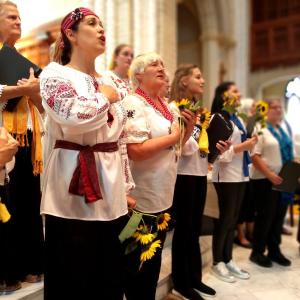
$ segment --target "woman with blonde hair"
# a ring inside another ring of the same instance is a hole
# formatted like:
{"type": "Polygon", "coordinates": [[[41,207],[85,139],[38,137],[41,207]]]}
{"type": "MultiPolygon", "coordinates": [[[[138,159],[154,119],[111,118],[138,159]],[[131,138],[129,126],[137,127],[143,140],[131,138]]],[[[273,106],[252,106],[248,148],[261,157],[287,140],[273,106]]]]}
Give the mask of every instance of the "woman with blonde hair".
{"type": "Polygon", "coordinates": [[[106,84],[115,88],[118,93],[121,100],[132,91],[131,90],[129,79],[129,70],[131,63],[133,59],[133,51],[132,47],[126,44],[119,44],[114,50],[112,59],[109,68],[109,70],[102,73],[102,81],[106,84]]]}
{"type": "MultiPolygon", "coordinates": [[[[173,203],[173,207],[172,212],[175,219],[175,224],[172,245],[172,277],[174,286],[173,293],[187,299],[202,299],[200,295],[205,296],[214,296],[216,292],[202,282],[202,269],[201,252],[199,242],[199,238],[201,231],[201,226],[207,191],[207,180],[208,166],[207,153],[199,148],[198,144],[201,131],[205,129],[199,119],[193,131],[191,142],[183,147],[182,155],[179,160],[173,203]]],[[[171,100],[177,102],[184,98],[192,102],[196,102],[202,96],[204,88],[205,81],[198,66],[193,64],[185,64],[178,67],[175,74],[171,87],[171,100]]],[[[228,147],[225,142],[221,141],[216,146],[222,154],[228,147]]]]}
{"type": "MultiPolygon", "coordinates": [[[[125,126],[128,154],[131,161],[131,170],[136,187],[131,194],[136,200],[136,211],[157,216],[168,212],[172,204],[174,188],[177,171],[177,156],[175,146],[179,141],[180,136],[178,125],[178,111],[173,111],[167,102],[162,99],[160,95],[165,93],[167,84],[163,59],[156,53],[147,53],[134,58],[130,70],[131,79],[135,93],[124,98],[123,103],[127,111],[127,121],[125,126]]],[[[125,283],[125,294],[127,300],[155,300],[156,288],[160,270],[162,250],[166,236],[166,231],[159,231],[155,240],[161,240],[161,247],[157,249],[155,255],[141,265],[140,259],[141,251],[137,249],[126,256],[125,283]]],[[[191,112],[186,110],[181,113],[186,125],[186,129],[183,144],[190,138],[195,122],[195,115],[191,112]]],[[[153,225],[149,223],[149,227],[153,225]]]]}

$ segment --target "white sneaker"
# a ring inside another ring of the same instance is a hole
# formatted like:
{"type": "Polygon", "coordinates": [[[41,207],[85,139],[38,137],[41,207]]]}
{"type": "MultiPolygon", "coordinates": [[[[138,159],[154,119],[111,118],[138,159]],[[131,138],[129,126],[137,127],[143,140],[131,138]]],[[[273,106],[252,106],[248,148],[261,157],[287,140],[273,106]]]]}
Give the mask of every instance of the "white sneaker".
{"type": "Polygon", "coordinates": [[[235,277],[241,279],[248,279],[250,278],[250,274],[246,271],[239,268],[236,263],[232,260],[230,260],[226,265],[226,267],[231,274],[235,277]]]}
{"type": "Polygon", "coordinates": [[[225,263],[224,262],[220,262],[217,264],[212,266],[212,273],[218,278],[223,281],[227,282],[232,283],[236,281],[234,277],[234,276],[231,275],[226,267],[225,263]]]}

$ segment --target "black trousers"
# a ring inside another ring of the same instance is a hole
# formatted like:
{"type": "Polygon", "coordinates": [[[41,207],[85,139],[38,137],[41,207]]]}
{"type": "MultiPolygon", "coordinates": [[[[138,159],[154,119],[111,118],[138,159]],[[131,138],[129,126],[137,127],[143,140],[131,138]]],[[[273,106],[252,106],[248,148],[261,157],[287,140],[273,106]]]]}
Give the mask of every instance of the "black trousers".
{"type": "Polygon", "coordinates": [[[175,225],[172,243],[172,276],[174,287],[180,290],[185,290],[194,287],[202,281],[202,267],[201,252],[199,242],[199,237],[201,230],[202,217],[204,209],[207,190],[207,176],[198,176],[178,175],[175,187],[173,206],[172,212],[175,219],[175,225]]]}
{"type": "Polygon", "coordinates": [[[118,236],[125,224],[125,216],[113,221],[88,221],[67,219],[46,215],[45,242],[45,263],[44,296],[44,300],[64,300],[68,299],[77,300],[88,299],[119,300],[123,300],[122,275],[123,250],[119,241],[118,236]]]}
{"type": "MultiPolygon", "coordinates": [[[[14,234],[16,231],[14,219],[14,215],[12,215],[10,220],[5,223],[0,222],[0,236],[1,240],[0,253],[1,260],[0,275],[0,282],[5,281],[9,285],[16,283],[16,281],[20,279],[19,272],[15,263],[15,260],[18,255],[18,242],[14,234]]],[[[8,197],[7,186],[0,186],[0,192],[1,200],[7,207],[10,213],[12,213],[11,208],[8,202],[8,197]]]]}
{"type": "Polygon", "coordinates": [[[255,205],[254,200],[252,194],[252,186],[250,182],[246,182],[246,186],[243,200],[241,206],[239,215],[238,224],[242,224],[245,222],[250,223],[254,222],[255,214],[255,205]]]}
{"type": "MultiPolygon", "coordinates": [[[[44,240],[42,218],[40,214],[40,202],[41,198],[40,183],[40,176],[34,176],[31,158],[31,147],[19,147],[18,151],[15,156],[15,168],[9,173],[10,180],[7,186],[7,206],[12,218],[7,224],[3,224],[6,240],[1,238],[1,245],[5,244],[6,252],[9,258],[9,269],[4,276],[10,280],[20,280],[29,274],[38,275],[43,273],[44,240]]],[[[32,133],[28,130],[28,139],[30,146],[32,139],[32,133]]]]}
{"type": "MultiPolygon", "coordinates": [[[[166,231],[158,231],[158,234],[155,240],[159,239],[161,242],[161,248],[157,248],[155,255],[149,260],[148,260],[141,265],[140,258],[141,253],[141,249],[139,248],[124,257],[125,261],[124,273],[125,295],[127,300],[155,300],[156,289],[160,271],[161,266],[162,252],[164,244],[166,237],[166,231]]],[[[148,217],[143,217],[146,224],[150,224],[153,220],[146,218],[148,217]]],[[[158,215],[161,213],[157,213],[154,215],[158,215]]]]}
{"type": "Polygon", "coordinates": [[[255,201],[256,213],[254,229],[253,236],[253,251],[263,254],[267,246],[270,255],[275,255],[280,252],[281,234],[282,228],[288,205],[288,204],[281,202],[281,193],[277,191],[272,190],[272,184],[269,180],[265,179],[261,179],[257,180],[250,180],[253,187],[253,196],[255,201]]]}
{"type": "Polygon", "coordinates": [[[232,259],[232,254],[234,238],[234,233],[237,223],[240,211],[241,204],[243,200],[246,186],[246,182],[219,182],[214,184],[218,196],[219,212],[219,218],[216,222],[213,235],[213,259],[214,263],[224,262],[227,263],[232,259]]]}

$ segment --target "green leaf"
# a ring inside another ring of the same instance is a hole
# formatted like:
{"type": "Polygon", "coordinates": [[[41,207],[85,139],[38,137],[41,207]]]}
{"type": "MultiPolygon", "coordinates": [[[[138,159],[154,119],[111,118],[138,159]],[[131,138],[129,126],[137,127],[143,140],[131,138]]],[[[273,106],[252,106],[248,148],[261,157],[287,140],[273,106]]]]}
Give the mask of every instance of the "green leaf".
{"type": "Polygon", "coordinates": [[[129,244],[128,245],[125,250],[125,255],[126,255],[134,251],[138,246],[137,242],[135,241],[134,241],[129,244]]]}
{"type": "Polygon", "coordinates": [[[135,212],[134,211],[131,217],[119,235],[119,239],[122,244],[126,239],[127,239],[132,236],[135,231],[139,225],[142,218],[143,214],[135,212]]]}

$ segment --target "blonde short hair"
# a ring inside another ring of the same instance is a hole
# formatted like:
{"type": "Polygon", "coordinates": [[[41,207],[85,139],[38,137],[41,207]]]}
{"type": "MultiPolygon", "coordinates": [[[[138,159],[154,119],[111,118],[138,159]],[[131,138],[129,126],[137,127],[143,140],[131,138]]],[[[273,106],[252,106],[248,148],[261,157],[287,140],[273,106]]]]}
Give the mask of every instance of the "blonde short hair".
{"type": "Polygon", "coordinates": [[[150,65],[152,63],[158,61],[163,61],[160,55],[154,52],[151,52],[139,55],[133,60],[129,70],[129,74],[133,89],[134,90],[138,87],[140,83],[136,77],[136,75],[140,73],[144,73],[146,67],[150,65]]]}
{"type": "Polygon", "coordinates": [[[17,5],[11,1],[7,0],[0,0],[0,15],[1,15],[3,14],[5,9],[4,10],[4,6],[9,5],[9,6],[13,6],[17,8],[17,5]]]}

